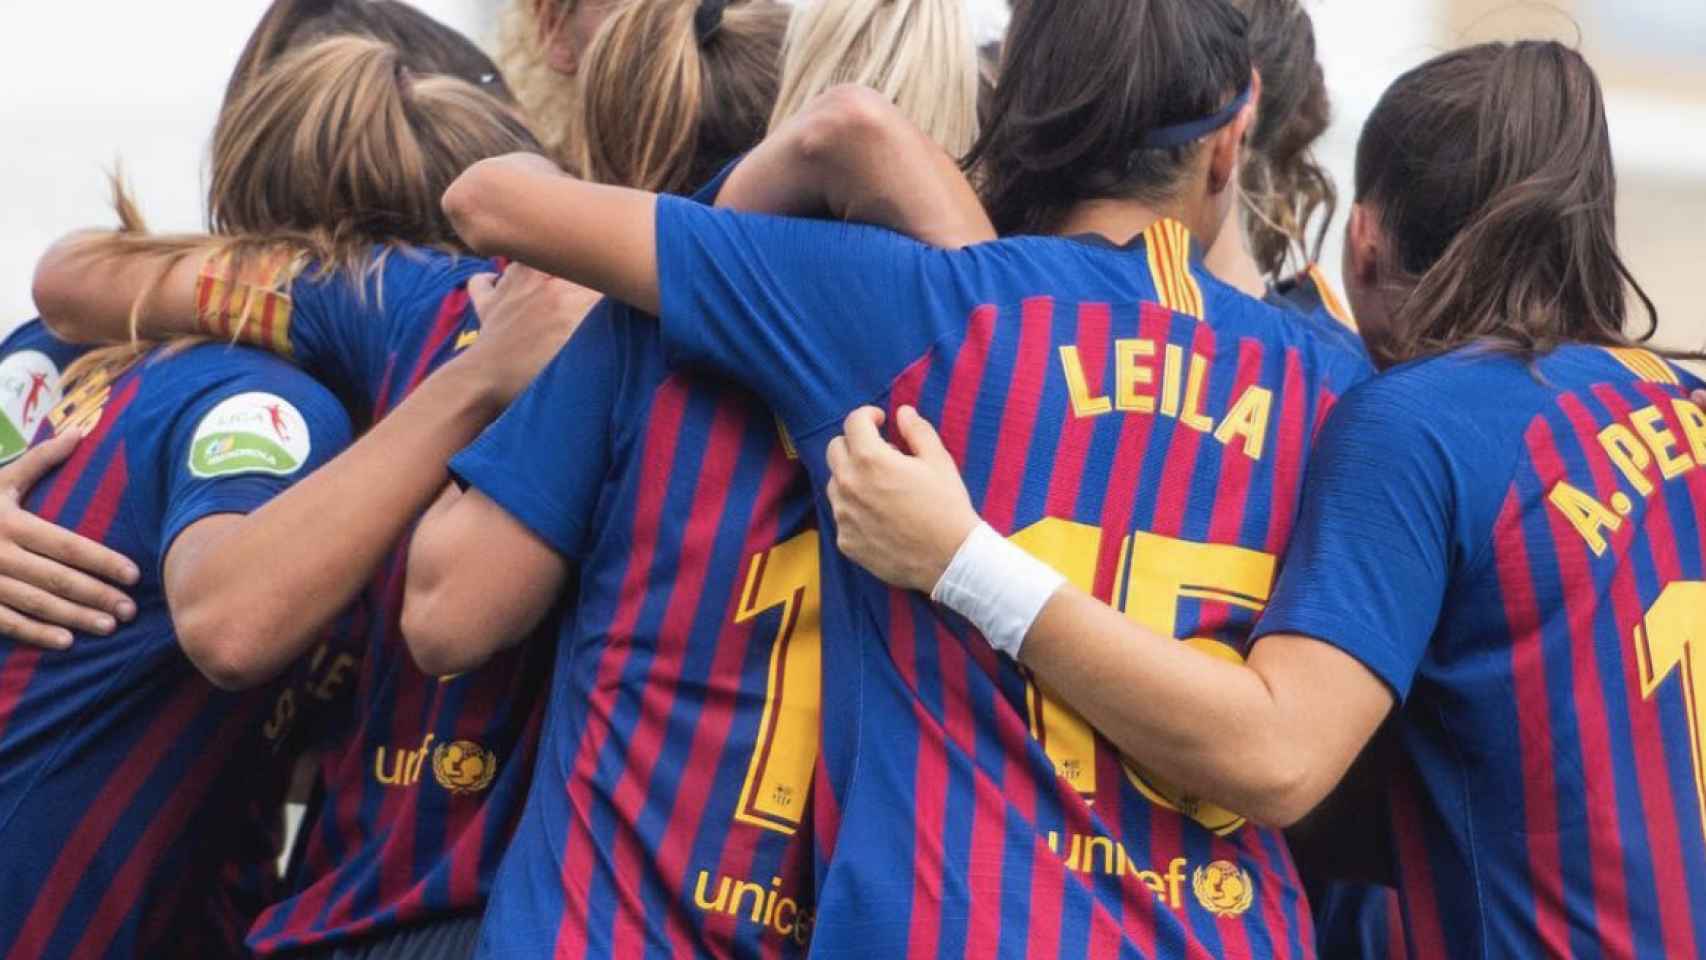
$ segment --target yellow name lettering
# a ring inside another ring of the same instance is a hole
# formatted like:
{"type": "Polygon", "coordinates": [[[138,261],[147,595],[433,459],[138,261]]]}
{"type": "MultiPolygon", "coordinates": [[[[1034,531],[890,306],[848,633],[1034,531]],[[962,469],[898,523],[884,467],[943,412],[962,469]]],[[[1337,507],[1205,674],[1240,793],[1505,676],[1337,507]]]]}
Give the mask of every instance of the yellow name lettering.
{"type": "Polygon", "coordinates": [[[1646,475],[1645,470],[1651,463],[1651,455],[1630,430],[1621,424],[1613,424],[1602,429],[1597,438],[1605,452],[1630,486],[1643,496],[1650,496],[1654,491],[1654,484],[1646,475]]]}
{"type": "Polygon", "coordinates": [[[1264,387],[1252,386],[1240,395],[1226,418],[1214,433],[1215,439],[1224,445],[1230,446],[1235,440],[1243,440],[1243,453],[1251,459],[1258,460],[1262,457],[1265,445],[1265,437],[1271,414],[1273,399],[1272,392],[1264,387]]]}
{"type": "Polygon", "coordinates": [[[1674,479],[1690,469],[1695,463],[1688,456],[1677,451],[1679,440],[1669,429],[1662,410],[1656,406],[1649,406],[1638,411],[1632,415],[1631,420],[1636,432],[1651,451],[1663,478],[1667,480],[1674,479]]]}
{"type": "Polygon", "coordinates": [[[1180,422],[1201,433],[1210,433],[1214,428],[1214,421],[1202,412],[1202,396],[1207,378],[1208,362],[1202,355],[1193,353],[1190,359],[1188,380],[1186,385],[1184,406],[1180,416],[1180,422]]]}
{"type": "Polygon", "coordinates": [[[1673,407],[1681,423],[1684,435],[1687,439],[1691,453],[1696,463],[1706,467],[1706,412],[1697,405],[1687,400],[1674,399],[1673,407]]]}
{"type": "Polygon", "coordinates": [[[1608,546],[1605,535],[1607,531],[1614,533],[1622,527],[1623,519],[1591,496],[1565,481],[1559,481],[1549,493],[1548,500],[1575,529],[1596,556],[1603,556],[1608,546]]]}
{"type": "Polygon", "coordinates": [[[1116,384],[1115,405],[1118,410],[1140,413],[1152,413],[1156,407],[1152,394],[1139,392],[1139,387],[1152,388],[1154,378],[1153,361],[1155,354],[1154,341],[1141,339],[1116,340],[1116,384]]]}
{"type": "Polygon", "coordinates": [[[1180,384],[1183,367],[1183,350],[1179,345],[1168,344],[1164,352],[1161,409],[1162,414],[1175,418],[1179,417],[1180,405],[1180,384]]]}
{"type": "Polygon", "coordinates": [[[1081,418],[1098,416],[1113,411],[1112,401],[1106,396],[1091,396],[1087,380],[1077,348],[1073,346],[1060,346],[1059,352],[1067,384],[1070,401],[1075,416],[1081,418]]]}

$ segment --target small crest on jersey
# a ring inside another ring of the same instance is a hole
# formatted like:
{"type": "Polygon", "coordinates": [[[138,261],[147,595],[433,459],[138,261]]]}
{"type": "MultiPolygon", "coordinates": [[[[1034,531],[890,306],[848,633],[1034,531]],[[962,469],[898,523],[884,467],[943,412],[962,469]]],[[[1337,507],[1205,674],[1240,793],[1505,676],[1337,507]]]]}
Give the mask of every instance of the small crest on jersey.
{"type": "Polygon", "coordinates": [[[1192,876],[1192,889],[1200,905],[1219,918],[1235,918],[1245,913],[1253,903],[1254,885],[1248,871],[1228,861],[1218,860],[1194,869],[1192,876]]]}
{"type": "Polygon", "coordinates": [[[38,351],[22,350],[7,356],[0,364],[0,463],[6,463],[16,458],[28,447],[44,417],[61,400],[61,373],[50,357],[38,351]]]}
{"type": "Polygon", "coordinates": [[[432,753],[432,765],[435,778],[441,786],[455,794],[471,794],[487,789],[495,776],[498,763],[496,754],[477,743],[465,739],[437,745],[432,753]]]}
{"type": "Polygon", "coordinates": [[[286,477],[297,472],[307,460],[311,447],[308,425],[298,410],[285,399],[271,393],[249,392],[226,399],[211,410],[197,426],[191,446],[189,468],[194,476],[204,478],[250,473],[263,473],[286,477]]]}

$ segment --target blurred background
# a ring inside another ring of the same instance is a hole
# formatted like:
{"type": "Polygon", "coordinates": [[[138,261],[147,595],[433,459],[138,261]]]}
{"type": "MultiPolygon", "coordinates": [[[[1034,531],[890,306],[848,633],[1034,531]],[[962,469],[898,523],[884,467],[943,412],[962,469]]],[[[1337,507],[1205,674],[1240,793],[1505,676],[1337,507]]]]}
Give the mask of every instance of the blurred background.
{"type": "MultiPolygon", "coordinates": [[[[120,161],[155,229],[197,229],[208,135],[225,76],[264,5],[263,0],[177,0],[165,5],[79,0],[50,4],[0,1],[0,130],[6,131],[0,173],[0,331],[33,315],[28,282],[36,255],[55,237],[80,226],[110,224],[102,172],[120,161]]],[[[1579,41],[1606,85],[1620,177],[1620,228],[1625,255],[1660,307],[1664,343],[1706,349],[1706,305],[1691,286],[1706,269],[1706,0],[1558,0],[1549,4],[1456,0],[1311,0],[1336,121],[1321,150],[1348,199],[1356,133],[1382,90],[1398,73],[1435,53],[1466,42],[1532,36],[1579,41]]],[[[419,7],[489,44],[502,0],[420,0],[419,7]]],[[[1003,21],[1004,0],[971,0],[981,29],[994,36],[1003,21]]],[[[1343,208],[1323,259],[1336,275],[1343,208]]]]}

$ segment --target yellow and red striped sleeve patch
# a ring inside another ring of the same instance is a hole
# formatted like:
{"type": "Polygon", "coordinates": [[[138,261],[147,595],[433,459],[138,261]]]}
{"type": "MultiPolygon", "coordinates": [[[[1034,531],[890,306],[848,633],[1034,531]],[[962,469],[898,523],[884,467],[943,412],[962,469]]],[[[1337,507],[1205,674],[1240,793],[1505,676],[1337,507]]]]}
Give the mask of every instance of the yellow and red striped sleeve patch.
{"type": "Polygon", "coordinates": [[[1681,382],[1675,370],[1663,359],[1647,350],[1638,348],[1606,348],[1611,355],[1622,365],[1644,381],[1657,384],[1680,386],[1681,382]]]}
{"type": "Polygon", "coordinates": [[[237,274],[229,253],[209,257],[199,274],[196,291],[197,322],[204,332],[236,342],[248,343],[287,357],[291,355],[290,327],[292,308],[289,285],[301,271],[303,264],[301,258],[280,252],[250,259],[237,274]]]}
{"type": "Polygon", "coordinates": [[[1310,263],[1306,270],[1308,276],[1315,289],[1319,300],[1330,315],[1353,331],[1359,330],[1355,317],[1344,298],[1335,290],[1318,264],[1310,263]]]}
{"type": "Polygon", "coordinates": [[[1144,231],[1144,242],[1151,271],[1161,304],[1176,312],[1202,319],[1205,312],[1202,292],[1190,269],[1191,236],[1187,228],[1176,220],[1161,219],[1144,231]]]}

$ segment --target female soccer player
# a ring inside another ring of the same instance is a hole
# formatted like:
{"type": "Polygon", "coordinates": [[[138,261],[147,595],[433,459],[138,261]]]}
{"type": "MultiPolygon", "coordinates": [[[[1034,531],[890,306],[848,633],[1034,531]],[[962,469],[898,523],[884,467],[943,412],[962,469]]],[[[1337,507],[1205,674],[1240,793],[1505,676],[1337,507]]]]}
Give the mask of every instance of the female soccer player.
{"type": "MultiPolygon", "coordinates": [[[[423,520],[414,538],[404,629],[420,662],[436,670],[464,670],[516,641],[559,599],[575,565],[575,607],[566,618],[539,766],[522,824],[496,884],[480,943],[482,956],[531,956],[554,944],[557,956],[800,956],[811,942],[814,909],[811,793],[818,738],[820,671],[818,540],[807,483],[771,413],[738,386],[670,371],[655,324],[623,319],[629,309],[611,304],[598,311],[517,406],[452,464],[470,492],[449,495],[423,520]]],[[[631,5],[611,19],[582,62],[586,170],[602,179],[681,191],[758,143],[777,88],[776,63],[786,64],[780,87],[801,106],[818,85],[854,76],[920,109],[935,136],[967,142],[974,131],[974,49],[958,0],[824,0],[794,15],[784,57],[775,56],[785,18],[781,7],[661,1],[631,5]]],[[[753,192],[731,182],[718,202],[745,204],[753,192]]],[[[913,153],[953,169],[938,147],[927,143],[913,153]]],[[[764,177],[769,197],[788,174],[764,177]]],[[[717,198],[721,177],[698,197],[717,198]]],[[[845,190],[854,179],[830,175],[845,190]]]]}
{"type": "MultiPolygon", "coordinates": [[[[975,150],[992,219],[1007,232],[1051,233],[943,252],[860,226],[752,217],[580,182],[523,158],[477,164],[446,195],[446,209],[476,248],[512,254],[661,314],[661,335],[674,360],[746,381],[783,420],[817,486],[829,482],[824,450],[846,412],[863,402],[921,403],[952,418],[951,445],[975,475],[978,499],[1023,541],[1050,553],[1090,584],[1135,581],[1146,613],[1186,632],[1212,635],[1227,655],[1241,651],[1277,550],[1285,543],[1314,419],[1366,371],[1365,360],[1211,278],[1192,254],[1192,233],[1212,243],[1229,209],[1253,92],[1243,17],[1223,2],[1018,4],[990,122],[975,150]]],[[[825,568],[819,845],[829,852],[813,939],[819,949],[910,955],[1019,953],[1029,946],[1069,955],[1297,955],[1309,951],[1309,925],[1282,840],[1138,770],[1128,772],[1082,721],[954,620],[833,560],[825,568]]]]}
{"type": "MultiPolygon", "coordinates": [[[[543,675],[526,650],[453,682],[426,678],[409,661],[398,634],[405,530],[443,485],[443,463],[482,428],[564,339],[585,306],[547,301],[477,341],[471,300],[480,300],[488,320],[541,281],[511,274],[495,287],[480,275],[492,265],[467,255],[436,203],[454,173],[483,155],[538,147],[514,113],[470,83],[400,70],[396,52],[374,41],[344,37],[286,56],[258,80],[216,131],[211,220],[221,236],[154,245],[85,238],[50,253],[38,270],[38,302],[49,325],[83,338],[118,335],[140,294],[136,320],[146,332],[187,330],[248,340],[287,354],[376,422],[359,443],[266,516],[268,535],[249,538],[221,559],[222,591],[247,583],[262,596],[246,616],[325,622],[371,583],[362,611],[363,643],[331,645],[310,658],[310,678],[280,696],[272,719],[279,728],[343,692],[354,692],[354,729],[327,745],[320,775],[323,797],[304,829],[295,896],[262,916],[251,939],[258,953],[304,948],[415,956],[464,953],[525,790],[543,675]],[[470,390],[465,376],[427,376],[464,349],[501,357],[508,393],[470,390]],[[106,272],[98,288],[77,282],[90,261],[106,272]],[[501,330],[525,327],[525,345],[501,330]]],[[[242,680],[265,675],[302,651],[264,638],[229,652],[242,680]]]]}
{"type": "Polygon", "coordinates": [[[870,414],[852,419],[835,486],[843,546],[891,583],[923,589],[1021,643],[1008,650],[1044,681],[1081,689],[1085,713],[1132,757],[1197,793],[1258,818],[1289,823],[1318,802],[1396,701],[1404,765],[1391,812],[1408,949],[1414,956],[1706,956],[1706,778],[1703,686],[1690,666],[1706,608],[1706,411],[1686,394],[1701,383],[1646,349],[1625,331],[1628,287],[1644,300],[1615,247],[1615,178],[1600,85],[1582,56],[1554,42],[1479,45],[1437,57],[1394,82],[1367,122],[1358,148],[1357,200],[1344,253],[1352,298],[1372,351],[1392,372],[1349,394],[1328,419],[1311,468],[1297,531],[1247,665],[1192,656],[1069,585],[1021,616],[1000,599],[1048,578],[983,534],[948,456],[927,426],[905,414],[900,425],[916,458],[883,447],[870,414]],[[1224,736],[1235,720],[1248,735],[1224,736]]]}

